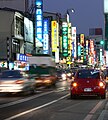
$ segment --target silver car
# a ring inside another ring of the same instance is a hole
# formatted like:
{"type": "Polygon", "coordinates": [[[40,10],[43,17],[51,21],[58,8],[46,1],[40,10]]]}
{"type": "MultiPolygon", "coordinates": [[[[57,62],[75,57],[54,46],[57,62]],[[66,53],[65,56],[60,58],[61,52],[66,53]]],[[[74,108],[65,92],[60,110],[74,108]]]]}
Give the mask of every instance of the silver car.
{"type": "Polygon", "coordinates": [[[35,90],[35,79],[26,72],[18,70],[4,70],[6,71],[2,71],[0,74],[0,93],[17,93],[31,91],[29,92],[34,92],[35,90]]]}

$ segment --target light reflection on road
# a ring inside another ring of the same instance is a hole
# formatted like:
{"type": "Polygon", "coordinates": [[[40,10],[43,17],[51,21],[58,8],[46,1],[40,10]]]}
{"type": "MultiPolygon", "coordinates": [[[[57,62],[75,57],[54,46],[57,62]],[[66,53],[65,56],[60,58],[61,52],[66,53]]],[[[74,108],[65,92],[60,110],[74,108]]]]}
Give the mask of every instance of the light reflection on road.
{"type": "Polygon", "coordinates": [[[70,85],[71,81],[72,80],[60,80],[60,82],[56,83],[56,88],[60,90],[69,90],[70,85]]]}

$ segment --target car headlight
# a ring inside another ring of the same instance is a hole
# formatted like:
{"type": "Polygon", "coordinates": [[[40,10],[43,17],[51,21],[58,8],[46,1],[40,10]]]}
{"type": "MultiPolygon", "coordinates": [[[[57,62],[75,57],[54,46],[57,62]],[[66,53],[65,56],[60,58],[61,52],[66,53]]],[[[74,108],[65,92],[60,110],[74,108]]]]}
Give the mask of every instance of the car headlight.
{"type": "Polygon", "coordinates": [[[66,77],[66,74],[62,74],[62,77],[66,77]]]}
{"type": "Polygon", "coordinates": [[[69,73],[66,75],[70,77],[71,75],[71,73],[69,73]]]}

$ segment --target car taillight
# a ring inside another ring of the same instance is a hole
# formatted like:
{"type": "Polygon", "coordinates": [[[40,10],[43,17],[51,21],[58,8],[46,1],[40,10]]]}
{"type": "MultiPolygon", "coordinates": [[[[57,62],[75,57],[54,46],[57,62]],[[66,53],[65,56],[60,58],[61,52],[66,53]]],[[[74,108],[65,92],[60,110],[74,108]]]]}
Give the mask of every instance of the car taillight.
{"type": "Polygon", "coordinates": [[[24,80],[18,80],[14,83],[19,84],[23,84],[24,82],[24,80]]]}
{"type": "Polygon", "coordinates": [[[102,87],[104,86],[103,82],[99,82],[99,86],[102,87]]]}
{"type": "Polygon", "coordinates": [[[44,80],[44,83],[51,83],[51,80],[44,80]]]}
{"type": "Polygon", "coordinates": [[[75,81],[72,85],[73,87],[77,87],[78,85],[75,81]]]}

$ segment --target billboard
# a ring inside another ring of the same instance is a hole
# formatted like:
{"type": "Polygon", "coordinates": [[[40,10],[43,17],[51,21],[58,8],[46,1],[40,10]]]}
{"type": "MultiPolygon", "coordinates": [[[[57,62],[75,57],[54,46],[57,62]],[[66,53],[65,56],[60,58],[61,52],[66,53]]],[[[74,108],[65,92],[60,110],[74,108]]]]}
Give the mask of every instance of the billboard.
{"type": "Polygon", "coordinates": [[[104,0],[104,13],[108,13],[108,0],[104,0]]]}
{"type": "Polygon", "coordinates": [[[33,43],[33,22],[28,19],[29,18],[24,17],[24,33],[25,41],[33,43]]]}

